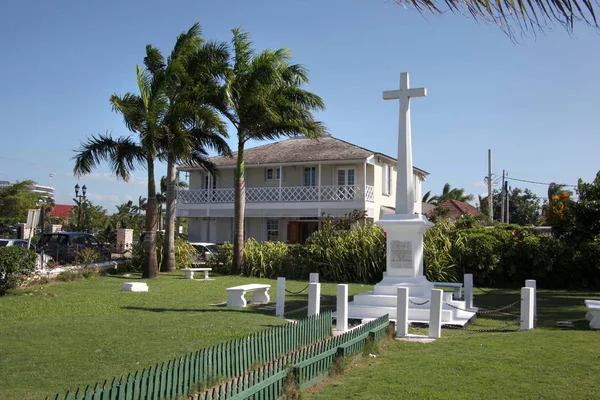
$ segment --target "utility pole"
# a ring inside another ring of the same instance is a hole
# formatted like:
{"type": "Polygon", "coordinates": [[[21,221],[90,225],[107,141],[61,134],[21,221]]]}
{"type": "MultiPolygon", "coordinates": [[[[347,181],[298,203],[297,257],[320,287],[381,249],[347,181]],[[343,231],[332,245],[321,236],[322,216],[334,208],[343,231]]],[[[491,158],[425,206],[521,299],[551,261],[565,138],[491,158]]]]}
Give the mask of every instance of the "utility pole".
{"type": "Polygon", "coordinates": [[[491,149],[488,149],[488,210],[489,222],[493,224],[493,206],[492,185],[492,153],[491,149]]]}
{"type": "Polygon", "coordinates": [[[503,170],[502,178],[501,195],[501,213],[500,222],[502,223],[504,222],[504,218],[505,198],[505,176],[506,172],[507,171],[503,170]]]}
{"type": "Polygon", "coordinates": [[[510,215],[509,211],[510,211],[509,205],[510,195],[508,181],[505,182],[506,188],[506,221],[508,225],[510,222],[510,215]]]}

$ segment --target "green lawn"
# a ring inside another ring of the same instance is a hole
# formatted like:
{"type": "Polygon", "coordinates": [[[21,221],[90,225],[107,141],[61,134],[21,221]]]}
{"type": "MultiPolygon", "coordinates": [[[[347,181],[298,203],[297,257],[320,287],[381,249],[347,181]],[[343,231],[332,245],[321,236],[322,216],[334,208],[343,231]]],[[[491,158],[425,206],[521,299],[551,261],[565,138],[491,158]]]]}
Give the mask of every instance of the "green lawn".
{"type": "MultiPolygon", "coordinates": [[[[252,282],[269,282],[272,305],[276,299],[276,281],[218,275],[214,281],[185,280],[182,273],[177,272],[149,282],[149,293],[120,293],[122,283],[133,278],[103,277],[18,290],[0,298],[0,399],[40,399],[140,369],[221,342],[284,323],[282,319],[274,317],[274,310],[228,308],[214,305],[226,301],[225,287],[252,282]]],[[[538,291],[538,329],[519,333],[514,326],[503,332],[480,332],[443,330],[442,338],[431,344],[397,342],[388,343],[386,351],[377,358],[363,359],[344,375],[326,380],[309,399],[389,399],[400,398],[433,399],[531,398],[586,399],[600,398],[600,331],[590,331],[584,318],[583,298],[600,298],[600,293],[576,293],[561,291],[538,291]],[[575,329],[561,330],[556,325],[557,320],[575,320],[575,329]]],[[[514,290],[492,290],[485,293],[476,292],[476,305],[501,306],[520,298],[514,290]]],[[[478,317],[472,328],[501,327],[510,316],[478,317]]],[[[335,284],[322,284],[323,306],[332,308],[335,303],[335,284]]],[[[286,311],[306,307],[307,294],[286,297],[286,311]]],[[[288,281],[288,290],[297,291],[306,286],[306,282],[288,281]]],[[[370,286],[350,285],[350,295],[370,290],[370,286]]],[[[289,317],[300,318],[307,314],[302,309],[289,317]]]]}
{"type": "MultiPolygon", "coordinates": [[[[254,282],[271,283],[271,301],[275,304],[277,282],[252,278],[216,276],[214,281],[185,280],[183,273],[176,272],[148,282],[150,291],[146,293],[120,292],[122,282],[139,279],[106,276],[72,282],[60,283],[14,291],[0,299],[0,399],[40,399],[120,375],[129,373],[178,356],[257,331],[285,323],[285,321],[274,316],[274,310],[262,310],[251,307],[244,309],[210,305],[226,302],[225,287],[254,282]]],[[[286,296],[286,311],[306,306],[307,294],[297,296],[286,296]]],[[[335,284],[324,284],[322,288],[323,298],[322,302],[325,306],[335,304],[335,284]]],[[[298,291],[305,287],[307,282],[288,281],[288,290],[298,291]]],[[[351,285],[349,291],[353,294],[372,289],[367,286],[351,285]]],[[[290,315],[296,319],[307,315],[305,310],[290,315]]]]}
{"type": "MultiPolygon", "coordinates": [[[[600,331],[589,331],[583,300],[587,298],[600,298],[600,293],[575,293],[563,291],[538,291],[538,327],[532,331],[520,332],[508,327],[504,332],[482,332],[443,330],[441,339],[429,344],[394,341],[387,344],[386,349],[378,358],[362,358],[345,374],[325,381],[314,394],[307,396],[311,400],[339,398],[348,399],[572,399],[600,399],[600,331]],[[562,330],[555,325],[558,320],[575,321],[575,329],[562,330]]],[[[496,290],[475,297],[483,304],[498,305],[508,304],[519,298],[513,291],[496,290]]],[[[509,316],[491,317],[478,317],[470,329],[505,325],[509,316]]],[[[425,329],[415,329],[414,333],[426,333],[425,329]]],[[[518,314],[518,307],[512,310],[518,314]]]]}

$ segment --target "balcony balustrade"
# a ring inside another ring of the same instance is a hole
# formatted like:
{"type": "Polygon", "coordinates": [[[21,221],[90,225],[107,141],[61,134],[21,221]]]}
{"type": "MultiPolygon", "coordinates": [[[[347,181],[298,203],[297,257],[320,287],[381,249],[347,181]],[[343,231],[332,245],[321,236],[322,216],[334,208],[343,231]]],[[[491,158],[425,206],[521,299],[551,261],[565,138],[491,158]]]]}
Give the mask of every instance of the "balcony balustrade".
{"type": "MultiPolygon", "coordinates": [[[[360,185],[345,185],[341,186],[305,186],[281,187],[262,187],[246,188],[246,203],[311,202],[335,202],[355,200],[364,200],[370,202],[374,202],[374,190],[373,186],[366,186],[366,192],[364,186],[360,185]]],[[[179,204],[234,203],[234,188],[223,188],[221,189],[199,189],[179,190],[178,199],[179,204]]]]}

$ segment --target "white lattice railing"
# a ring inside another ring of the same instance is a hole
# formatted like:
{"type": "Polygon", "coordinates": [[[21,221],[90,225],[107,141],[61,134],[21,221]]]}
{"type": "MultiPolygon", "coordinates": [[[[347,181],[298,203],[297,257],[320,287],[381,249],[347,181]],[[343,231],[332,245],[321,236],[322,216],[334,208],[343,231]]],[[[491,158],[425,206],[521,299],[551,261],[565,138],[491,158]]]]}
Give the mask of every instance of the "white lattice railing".
{"type": "MultiPolygon", "coordinates": [[[[366,192],[365,194],[362,185],[346,185],[342,186],[323,186],[319,187],[313,186],[277,187],[268,187],[246,188],[246,202],[251,203],[302,202],[316,202],[320,201],[325,202],[338,201],[359,200],[374,201],[374,190],[373,186],[366,186],[366,192]]],[[[226,188],[224,189],[201,189],[179,190],[178,203],[183,204],[222,203],[234,203],[234,188],[226,188]]]]}

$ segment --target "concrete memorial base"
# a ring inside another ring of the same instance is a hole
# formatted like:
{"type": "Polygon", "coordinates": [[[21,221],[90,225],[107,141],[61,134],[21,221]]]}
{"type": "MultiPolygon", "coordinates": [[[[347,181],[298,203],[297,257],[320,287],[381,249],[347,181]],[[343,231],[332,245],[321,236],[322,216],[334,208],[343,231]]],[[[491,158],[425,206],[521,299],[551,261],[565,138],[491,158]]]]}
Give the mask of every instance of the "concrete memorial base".
{"type": "Polygon", "coordinates": [[[600,329],[600,300],[585,300],[585,303],[588,310],[586,314],[586,319],[591,322],[589,325],[590,329],[600,329]]]}
{"type": "Polygon", "coordinates": [[[128,283],[124,283],[120,291],[137,292],[148,292],[148,287],[146,283],[140,282],[126,282],[128,283]]]}

